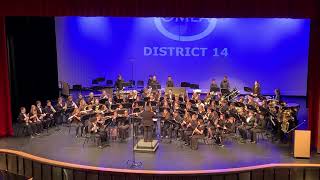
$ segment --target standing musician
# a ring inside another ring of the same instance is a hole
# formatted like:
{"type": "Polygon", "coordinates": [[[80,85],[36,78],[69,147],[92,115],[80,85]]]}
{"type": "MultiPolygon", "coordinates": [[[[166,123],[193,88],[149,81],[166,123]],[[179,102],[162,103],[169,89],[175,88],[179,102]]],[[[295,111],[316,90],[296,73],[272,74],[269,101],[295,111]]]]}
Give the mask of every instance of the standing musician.
{"type": "Polygon", "coordinates": [[[154,124],[153,120],[154,116],[154,114],[151,109],[151,107],[152,106],[148,105],[145,107],[145,111],[143,111],[140,115],[142,118],[142,125],[144,129],[144,142],[152,142],[152,133],[154,124]]]}
{"type": "Polygon", "coordinates": [[[221,81],[220,86],[221,89],[228,89],[229,91],[230,87],[230,83],[229,85],[228,77],[226,76],[223,77],[225,78],[221,81]]]}
{"type": "Polygon", "coordinates": [[[281,96],[280,89],[275,89],[274,91],[275,95],[274,99],[278,101],[281,101],[281,96]]]}
{"type": "Polygon", "coordinates": [[[258,96],[258,98],[261,94],[261,90],[260,83],[257,81],[255,81],[254,84],[254,86],[252,90],[253,90],[253,94],[254,96],[258,96]]]}
{"type": "Polygon", "coordinates": [[[168,76],[167,82],[166,83],[166,87],[174,87],[174,83],[171,76],[168,76]]]}
{"type": "Polygon", "coordinates": [[[119,74],[115,83],[115,85],[114,85],[116,90],[118,91],[123,90],[123,85],[124,81],[121,74],[119,74]]]}
{"type": "Polygon", "coordinates": [[[212,79],[210,86],[210,92],[215,92],[219,91],[219,88],[217,84],[215,79],[212,79]]]}
{"type": "Polygon", "coordinates": [[[154,76],[150,75],[149,76],[147,84],[147,87],[151,87],[152,85],[153,77],[154,76]]]}

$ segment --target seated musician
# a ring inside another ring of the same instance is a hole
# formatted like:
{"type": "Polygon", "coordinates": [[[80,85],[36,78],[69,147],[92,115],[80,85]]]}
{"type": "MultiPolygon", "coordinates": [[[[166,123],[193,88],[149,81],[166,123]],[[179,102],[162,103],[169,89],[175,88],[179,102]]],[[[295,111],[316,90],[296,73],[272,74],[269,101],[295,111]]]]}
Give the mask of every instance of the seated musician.
{"type": "Polygon", "coordinates": [[[199,94],[197,92],[193,92],[191,99],[197,103],[199,99],[199,94]]]}
{"type": "Polygon", "coordinates": [[[229,101],[225,100],[221,99],[220,104],[220,108],[219,109],[220,113],[224,113],[223,114],[227,113],[228,109],[229,109],[228,102],[229,101]]]}
{"type": "Polygon", "coordinates": [[[215,125],[215,120],[216,122],[219,118],[219,117],[218,113],[215,110],[211,109],[209,109],[207,110],[207,114],[208,115],[204,116],[204,120],[207,121],[207,125],[208,137],[206,138],[211,139],[215,138],[214,137],[214,133],[216,128],[215,125]]]}
{"type": "Polygon", "coordinates": [[[229,91],[230,87],[229,81],[227,76],[224,76],[224,79],[221,81],[220,86],[221,89],[228,89],[229,91]]]}
{"type": "Polygon", "coordinates": [[[175,96],[172,91],[172,89],[169,89],[167,94],[166,95],[166,99],[167,99],[171,102],[175,101],[175,96]]]}
{"type": "Polygon", "coordinates": [[[191,121],[186,125],[186,128],[184,132],[183,140],[185,141],[185,145],[190,145],[191,137],[193,132],[196,128],[198,124],[198,115],[195,113],[193,113],[191,117],[191,121]]]}
{"type": "Polygon", "coordinates": [[[225,114],[223,113],[221,113],[218,119],[214,122],[215,124],[215,128],[214,137],[213,137],[216,144],[220,145],[218,146],[223,146],[222,141],[222,135],[226,129],[225,125],[226,121],[225,118],[225,114]]]}
{"type": "Polygon", "coordinates": [[[205,125],[203,119],[199,119],[198,122],[197,126],[193,131],[192,135],[191,136],[191,149],[195,150],[198,149],[198,139],[204,138],[205,136],[204,132],[205,128],[205,125]]]}
{"type": "Polygon", "coordinates": [[[166,87],[174,87],[174,83],[171,76],[168,76],[167,82],[166,83],[166,87]]]}
{"type": "Polygon", "coordinates": [[[115,83],[115,85],[114,85],[116,90],[118,91],[123,90],[123,85],[124,81],[121,74],[119,74],[115,83]]]}
{"type": "Polygon", "coordinates": [[[172,120],[171,115],[169,111],[169,109],[165,108],[163,110],[162,116],[161,131],[161,135],[162,137],[171,138],[172,136],[172,123],[169,121],[172,120]]]}
{"type": "Polygon", "coordinates": [[[114,104],[112,98],[108,98],[108,101],[106,101],[106,105],[107,109],[109,109],[110,110],[112,105],[114,104]]]}
{"type": "Polygon", "coordinates": [[[99,99],[95,99],[94,106],[93,104],[93,109],[95,113],[99,113],[104,114],[108,110],[106,105],[102,104],[100,104],[99,99]]]}
{"type": "Polygon", "coordinates": [[[125,109],[124,114],[120,119],[119,117],[119,132],[120,140],[123,141],[127,138],[127,136],[129,129],[130,125],[128,124],[130,124],[128,111],[126,110],[125,109]]]}
{"type": "Polygon", "coordinates": [[[94,93],[92,92],[90,92],[88,97],[87,100],[87,104],[90,105],[94,104],[94,98],[95,100],[94,93]]]}
{"type": "Polygon", "coordinates": [[[67,103],[67,108],[70,109],[77,108],[78,107],[74,101],[73,102],[73,98],[70,94],[67,98],[66,105],[67,103]]]}
{"type": "Polygon", "coordinates": [[[204,104],[200,104],[199,106],[198,104],[198,114],[202,116],[202,117],[206,115],[206,113],[205,109],[204,104]]]}
{"type": "Polygon", "coordinates": [[[180,129],[181,127],[181,123],[183,123],[183,118],[180,116],[179,111],[175,110],[173,113],[173,120],[175,123],[173,126],[173,134],[174,134],[176,138],[178,138],[180,129]]]}
{"type": "Polygon", "coordinates": [[[37,129],[35,125],[31,120],[30,122],[29,116],[30,115],[26,114],[26,109],[25,107],[21,107],[20,109],[20,113],[18,117],[18,123],[26,127],[27,127],[27,131],[28,135],[30,135],[32,139],[34,136],[35,135],[40,135],[37,133],[37,129]]]}
{"type": "Polygon", "coordinates": [[[32,105],[29,113],[29,120],[36,125],[36,131],[37,133],[41,133],[43,130],[43,125],[41,121],[38,117],[38,115],[37,110],[35,105],[32,105]]]}
{"type": "Polygon", "coordinates": [[[243,122],[241,126],[238,127],[238,130],[242,139],[241,138],[241,143],[244,143],[247,138],[247,134],[249,130],[253,128],[254,124],[256,121],[256,119],[254,115],[254,112],[250,110],[248,113],[248,115],[245,122],[243,122]]]}
{"type": "Polygon", "coordinates": [[[100,97],[100,100],[107,100],[108,99],[108,95],[106,90],[102,90],[102,93],[100,97]]]}
{"type": "Polygon", "coordinates": [[[258,117],[254,123],[253,128],[249,129],[248,131],[250,135],[251,139],[252,144],[253,143],[257,143],[257,133],[261,132],[264,129],[265,125],[265,119],[263,115],[261,114],[259,115],[258,116],[258,117]]]}
{"type": "Polygon", "coordinates": [[[57,124],[61,124],[64,120],[65,115],[64,113],[66,112],[67,108],[67,104],[63,102],[63,98],[61,96],[60,98],[59,96],[58,101],[55,107],[55,108],[57,112],[57,117],[56,122],[57,124]]]}
{"type": "Polygon", "coordinates": [[[108,127],[110,132],[111,140],[114,141],[117,139],[118,131],[118,115],[117,111],[115,111],[112,116],[111,121],[108,127]]]}
{"type": "Polygon", "coordinates": [[[88,109],[87,108],[89,107],[84,99],[81,99],[79,102],[78,108],[79,108],[81,114],[84,115],[82,114],[87,114],[88,113],[88,109]]]}
{"type": "Polygon", "coordinates": [[[51,120],[50,122],[52,123],[48,125],[50,126],[52,126],[56,125],[56,118],[54,116],[56,112],[56,111],[52,105],[50,100],[47,100],[46,106],[44,108],[44,110],[43,110],[46,115],[46,118],[51,120]]]}
{"type": "Polygon", "coordinates": [[[103,148],[102,143],[107,141],[107,134],[105,130],[104,126],[99,125],[99,122],[102,121],[102,115],[98,113],[90,122],[89,120],[89,127],[88,125],[89,132],[95,135],[96,141],[99,148],[103,148]]]}
{"type": "Polygon", "coordinates": [[[68,119],[72,125],[74,125],[76,128],[76,137],[78,137],[82,136],[83,132],[83,124],[81,120],[81,113],[79,108],[75,108],[71,115],[68,119]],[[79,136],[79,129],[81,129],[81,133],[79,136]]]}
{"type": "Polygon", "coordinates": [[[212,79],[210,86],[210,92],[216,92],[220,89],[219,88],[217,84],[215,79],[212,79]]]}
{"type": "Polygon", "coordinates": [[[51,119],[46,118],[46,113],[45,113],[41,104],[41,101],[36,101],[36,108],[39,120],[42,122],[42,126],[45,128],[49,128],[49,126],[51,123],[51,119]]]}
{"type": "Polygon", "coordinates": [[[76,104],[79,108],[80,104],[80,101],[84,100],[84,99],[81,93],[80,94],[79,92],[78,97],[76,101],[76,104]]]}
{"type": "Polygon", "coordinates": [[[257,81],[255,81],[254,84],[254,86],[252,90],[253,90],[252,94],[255,96],[260,96],[261,94],[261,90],[260,83],[257,81]]]}

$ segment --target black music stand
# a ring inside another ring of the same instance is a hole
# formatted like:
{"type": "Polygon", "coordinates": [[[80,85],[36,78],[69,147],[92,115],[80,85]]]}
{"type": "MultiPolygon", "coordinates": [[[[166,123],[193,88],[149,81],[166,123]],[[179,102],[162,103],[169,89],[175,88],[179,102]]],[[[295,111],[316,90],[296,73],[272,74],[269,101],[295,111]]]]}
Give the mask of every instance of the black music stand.
{"type": "Polygon", "coordinates": [[[221,92],[223,96],[230,94],[230,91],[227,89],[221,89],[221,92]]]}
{"type": "Polygon", "coordinates": [[[132,169],[134,168],[138,168],[142,166],[142,162],[140,162],[136,161],[135,156],[135,151],[134,149],[136,136],[135,133],[135,124],[132,119],[133,119],[131,115],[130,117],[130,121],[134,123],[131,124],[133,124],[133,128],[132,133],[133,137],[132,140],[133,138],[132,143],[132,158],[131,160],[127,160],[127,163],[126,163],[128,167],[132,169]]]}
{"type": "Polygon", "coordinates": [[[244,87],[244,91],[246,92],[250,92],[248,93],[253,92],[253,89],[249,87],[244,87]]]}

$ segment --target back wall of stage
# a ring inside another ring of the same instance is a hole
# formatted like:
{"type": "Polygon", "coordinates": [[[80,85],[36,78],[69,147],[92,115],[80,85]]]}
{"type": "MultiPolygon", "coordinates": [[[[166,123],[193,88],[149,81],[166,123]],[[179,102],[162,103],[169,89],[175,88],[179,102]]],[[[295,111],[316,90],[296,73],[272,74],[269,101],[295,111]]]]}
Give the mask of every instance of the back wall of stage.
{"type": "Polygon", "coordinates": [[[273,94],[274,88],[280,88],[283,95],[294,95],[305,96],[307,84],[308,58],[310,22],[308,19],[268,18],[210,18],[152,18],[88,17],[56,17],[56,32],[59,80],[74,84],[81,84],[89,87],[93,78],[102,77],[114,80],[118,74],[122,74],[125,80],[146,80],[150,74],[156,74],[160,83],[164,86],[168,75],[172,76],[177,87],[183,81],[199,84],[201,89],[208,89],[211,79],[215,78],[219,83],[225,74],[230,78],[231,86],[242,90],[244,86],[251,86],[256,79],[261,82],[263,94],[273,94]]]}

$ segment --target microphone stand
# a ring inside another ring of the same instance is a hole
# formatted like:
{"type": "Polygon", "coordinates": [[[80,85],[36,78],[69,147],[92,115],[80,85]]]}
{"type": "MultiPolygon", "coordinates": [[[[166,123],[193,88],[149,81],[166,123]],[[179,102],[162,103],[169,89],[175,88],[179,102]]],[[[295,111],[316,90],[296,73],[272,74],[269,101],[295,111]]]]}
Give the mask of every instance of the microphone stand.
{"type": "Polygon", "coordinates": [[[133,134],[132,147],[132,158],[131,160],[127,160],[127,167],[132,168],[130,169],[138,168],[142,166],[142,162],[139,162],[135,160],[135,150],[134,150],[136,134],[135,131],[135,122],[134,124],[133,119],[131,115],[130,118],[133,125],[132,136],[133,134]]]}

